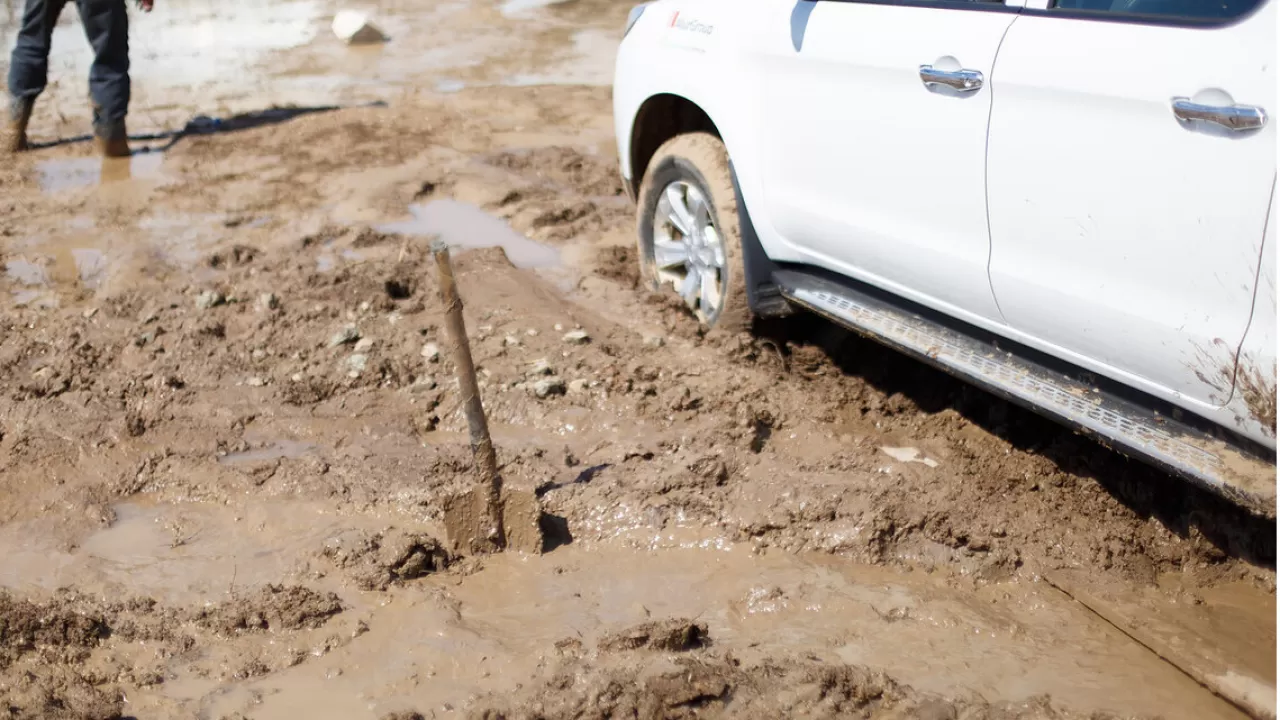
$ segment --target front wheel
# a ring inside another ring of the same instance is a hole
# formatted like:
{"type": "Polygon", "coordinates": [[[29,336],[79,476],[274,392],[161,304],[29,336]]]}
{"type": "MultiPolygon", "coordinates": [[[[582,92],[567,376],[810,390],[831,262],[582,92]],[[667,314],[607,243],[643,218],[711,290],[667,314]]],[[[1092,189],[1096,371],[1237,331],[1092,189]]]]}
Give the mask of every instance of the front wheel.
{"type": "Polygon", "coordinates": [[[727,153],[720,139],[703,132],[677,136],[661,146],[649,163],[638,196],[639,253],[641,277],[653,290],[670,286],[703,324],[716,331],[735,332],[749,328],[752,318],[747,297],[739,217],[727,153]]]}

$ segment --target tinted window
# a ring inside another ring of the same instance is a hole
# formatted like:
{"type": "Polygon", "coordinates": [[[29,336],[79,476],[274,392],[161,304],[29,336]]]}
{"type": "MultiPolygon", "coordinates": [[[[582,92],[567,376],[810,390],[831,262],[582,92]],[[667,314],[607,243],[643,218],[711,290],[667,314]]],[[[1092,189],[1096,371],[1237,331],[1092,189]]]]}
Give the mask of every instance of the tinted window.
{"type": "Polygon", "coordinates": [[[1054,9],[1086,11],[1134,16],[1146,16],[1159,18],[1219,21],[1235,18],[1248,13],[1258,6],[1262,0],[1055,0],[1054,9]]]}

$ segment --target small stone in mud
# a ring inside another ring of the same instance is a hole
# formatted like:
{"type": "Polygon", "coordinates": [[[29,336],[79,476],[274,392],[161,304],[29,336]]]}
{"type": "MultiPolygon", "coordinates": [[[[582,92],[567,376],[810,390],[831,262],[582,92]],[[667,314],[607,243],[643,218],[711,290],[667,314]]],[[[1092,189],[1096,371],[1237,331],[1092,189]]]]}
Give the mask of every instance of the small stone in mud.
{"type": "Polygon", "coordinates": [[[585,392],[590,386],[590,381],[588,380],[579,378],[568,383],[568,391],[572,393],[579,394],[585,392]]]}
{"type": "Polygon", "coordinates": [[[694,461],[689,467],[690,471],[702,477],[713,481],[718,485],[722,485],[728,480],[730,475],[728,467],[723,460],[713,456],[707,456],[694,461]]]}
{"type": "Polygon", "coordinates": [[[553,376],[536,381],[532,386],[532,391],[537,398],[543,399],[555,395],[563,395],[566,391],[566,383],[560,378],[553,376]]]}
{"type": "Polygon", "coordinates": [[[354,347],[354,352],[359,353],[366,353],[372,349],[375,343],[373,339],[365,337],[359,340],[354,347]]]}
{"type": "Polygon", "coordinates": [[[578,329],[580,330],[574,330],[564,334],[563,339],[564,342],[572,344],[587,344],[590,340],[590,335],[584,330],[578,329]]]}
{"type": "Polygon", "coordinates": [[[437,387],[437,382],[434,377],[428,376],[416,378],[410,388],[410,392],[423,392],[432,390],[437,387]]]}
{"type": "Polygon", "coordinates": [[[435,343],[426,343],[421,350],[421,354],[423,358],[432,363],[439,362],[440,358],[440,347],[435,343]]]}
{"type": "Polygon", "coordinates": [[[334,334],[330,339],[328,345],[332,348],[347,344],[354,343],[360,339],[361,335],[355,325],[346,325],[334,334]]]}
{"type": "Polygon", "coordinates": [[[526,331],[526,335],[532,337],[536,337],[540,332],[536,329],[531,328],[526,331]]]}
{"type": "Polygon", "coordinates": [[[645,335],[643,339],[644,345],[651,347],[657,348],[664,347],[665,341],[663,337],[655,335],[645,335]]]}
{"type": "Polygon", "coordinates": [[[254,376],[249,378],[245,381],[247,386],[254,387],[262,387],[266,385],[266,380],[258,376],[254,376]]]}
{"type": "Polygon", "coordinates": [[[521,343],[518,337],[509,334],[505,336],[503,342],[504,346],[509,347],[519,346],[521,343]]]}
{"type": "Polygon", "coordinates": [[[89,319],[93,317],[98,311],[98,307],[93,307],[83,311],[82,315],[85,319],[89,319]]]}
{"type": "Polygon", "coordinates": [[[225,303],[226,299],[224,295],[220,292],[215,290],[206,290],[197,295],[195,302],[197,309],[202,310],[207,310],[225,303]]]}
{"type": "Polygon", "coordinates": [[[527,375],[531,377],[540,376],[549,376],[554,374],[554,370],[546,358],[540,358],[532,363],[527,375]]]}
{"type": "Polygon", "coordinates": [[[607,652],[630,651],[643,649],[676,652],[685,651],[705,646],[709,640],[707,624],[678,618],[644,623],[622,631],[605,635],[599,642],[599,650],[607,652]]]}
{"type": "Polygon", "coordinates": [[[279,308],[279,298],[273,293],[268,292],[260,295],[257,300],[256,309],[259,312],[267,312],[279,308]]]}
{"type": "Polygon", "coordinates": [[[357,376],[365,370],[367,366],[368,356],[364,354],[357,353],[350,356],[347,361],[348,366],[350,369],[350,373],[354,373],[353,377],[357,376]]]}

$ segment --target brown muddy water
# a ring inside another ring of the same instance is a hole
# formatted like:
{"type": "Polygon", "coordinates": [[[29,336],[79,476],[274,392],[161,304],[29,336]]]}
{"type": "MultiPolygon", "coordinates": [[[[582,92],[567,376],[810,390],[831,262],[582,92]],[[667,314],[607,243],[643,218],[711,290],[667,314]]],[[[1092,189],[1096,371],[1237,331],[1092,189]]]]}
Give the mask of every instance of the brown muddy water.
{"type": "MultiPolygon", "coordinates": [[[[1240,713],[1045,583],[1021,582],[974,589],[932,574],[889,569],[822,555],[767,552],[692,528],[631,531],[613,541],[565,546],[543,557],[511,555],[489,559],[473,573],[438,577],[389,595],[354,591],[316,561],[314,552],[363,526],[373,529],[388,518],[337,514],[323,504],[288,502],[173,505],[132,502],[114,506],[115,521],[70,550],[32,544],[33,526],[9,525],[0,535],[0,550],[6,557],[0,585],[19,590],[70,585],[96,596],[144,595],[168,604],[207,605],[283,577],[306,577],[312,587],[337,591],[343,602],[343,627],[367,626],[338,652],[324,651],[296,667],[236,682],[210,678],[197,658],[177,656],[164,665],[165,683],[130,694],[130,711],[143,718],[193,704],[203,718],[250,711],[255,718],[358,717],[404,705],[448,715],[479,696],[512,692],[556,655],[556,643],[570,637],[592,646],[606,631],[655,619],[688,617],[706,624],[717,651],[760,657],[809,656],[826,663],[875,666],[918,691],[942,696],[1017,701],[1044,695],[1065,699],[1076,711],[1171,717],[1232,718],[1240,713]]],[[[1245,623],[1269,609],[1224,589],[1245,623]]],[[[320,636],[279,640],[307,651],[320,636]]],[[[1218,631],[1234,631],[1228,615],[1218,617],[1218,631]]],[[[288,446],[280,452],[304,455],[306,447],[288,446]]],[[[239,653],[266,652],[256,645],[239,653]]]]}
{"type": "Polygon", "coordinates": [[[502,221],[486,213],[476,206],[449,199],[442,199],[423,204],[414,204],[409,207],[412,220],[377,226],[378,230],[389,233],[425,237],[435,236],[455,247],[466,248],[500,247],[514,266],[522,268],[554,267],[561,264],[560,253],[558,249],[531,240],[502,221]]]}

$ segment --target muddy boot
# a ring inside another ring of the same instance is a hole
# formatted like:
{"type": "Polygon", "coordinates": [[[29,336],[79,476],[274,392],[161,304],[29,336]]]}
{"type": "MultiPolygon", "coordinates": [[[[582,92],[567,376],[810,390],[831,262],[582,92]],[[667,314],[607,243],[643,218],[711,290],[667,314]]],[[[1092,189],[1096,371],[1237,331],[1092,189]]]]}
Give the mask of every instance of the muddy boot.
{"type": "Polygon", "coordinates": [[[102,126],[95,128],[95,142],[102,157],[112,158],[129,157],[131,153],[124,121],[107,126],[102,126]]]}
{"type": "Polygon", "coordinates": [[[17,153],[28,149],[27,130],[34,106],[34,102],[28,99],[18,98],[10,98],[10,107],[4,134],[0,141],[0,151],[7,153],[17,153]]]}

